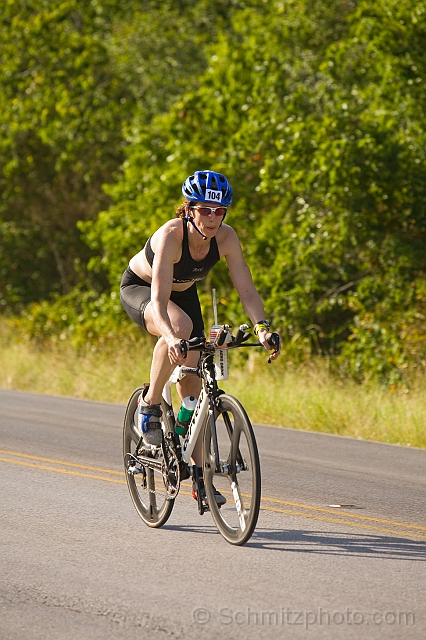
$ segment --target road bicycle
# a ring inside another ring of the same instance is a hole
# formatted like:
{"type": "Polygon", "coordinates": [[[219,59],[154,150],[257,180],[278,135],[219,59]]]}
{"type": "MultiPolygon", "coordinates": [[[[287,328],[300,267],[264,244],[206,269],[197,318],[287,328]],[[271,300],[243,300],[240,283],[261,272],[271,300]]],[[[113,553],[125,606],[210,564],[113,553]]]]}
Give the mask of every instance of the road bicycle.
{"type": "MultiPolygon", "coordinates": [[[[158,448],[145,448],[137,419],[138,402],[145,385],[136,389],[130,397],[125,414],[123,439],[125,472],[129,491],[138,514],[149,527],[159,528],[167,522],[183,481],[192,478],[193,494],[197,499],[199,514],[210,512],[217,527],[224,538],[233,545],[241,545],[248,541],[254,531],[259,514],[261,494],[261,474],[257,444],[251,423],[243,407],[236,398],[219,389],[217,382],[228,378],[227,354],[230,349],[262,346],[259,342],[247,343],[251,336],[248,325],[241,325],[236,336],[232,335],[229,326],[215,324],[210,332],[209,339],[202,337],[181,342],[181,348],[200,351],[198,366],[194,368],[183,366],[177,367],[163,390],[161,405],[162,443],[158,448]],[[187,375],[196,375],[202,379],[202,389],[186,434],[183,438],[175,432],[175,415],[172,404],[171,386],[187,375]],[[202,475],[197,466],[191,464],[191,453],[200,434],[202,438],[202,475]],[[215,498],[215,489],[226,498],[226,504],[219,506],[215,498]]],[[[280,347],[278,334],[271,334],[270,343],[276,350],[280,347]]]]}

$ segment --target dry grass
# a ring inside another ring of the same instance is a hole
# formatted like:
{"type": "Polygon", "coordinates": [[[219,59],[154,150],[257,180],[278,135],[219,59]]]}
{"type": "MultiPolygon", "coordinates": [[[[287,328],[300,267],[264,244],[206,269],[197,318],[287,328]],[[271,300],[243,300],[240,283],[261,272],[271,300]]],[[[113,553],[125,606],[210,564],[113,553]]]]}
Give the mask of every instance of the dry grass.
{"type": "Polygon", "coordinates": [[[286,367],[283,361],[273,369],[265,364],[265,356],[257,356],[248,368],[252,371],[235,369],[232,381],[225,383],[224,387],[238,397],[248,411],[252,421],[300,429],[317,431],[362,439],[426,448],[426,379],[418,379],[410,390],[390,391],[377,385],[361,386],[349,380],[341,381],[330,375],[324,365],[310,363],[298,368],[286,367]]]}
{"type": "Polygon", "coordinates": [[[2,365],[0,369],[0,388],[12,389],[125,404],[132,390],[143,382],[149,380],[150,356],[149,346],[128,345],[119,353],[119,344],[114,352],[89,352],[81,356],[73,348],[57,347],[43,348],[27,342],[12,341],[7,344],[3,338],[0,342],[0,357],[2,365]]]}
{"type": "MultiPolygon", "coordinates": [[[[310,430],[409,446],[426,448],[426,381],[420,378],[409,392],[390,392],[377,386],[359,386],[350,381],[339,381],[330,376],[325,367],[311,363],[299,368],[291,368],[283,358],[272,365],[267,365],[265,354],[251,354],[248,362],[237,354],[230,354],[231,380],[222,384],[223,388],[237,397],[245,407],[253,422],[278,425],[297,429],[310,430]]],[[[125,404],[131,391],[149,378],[150,355],[153,345],[141,343],[119,345],[108,353],[90,352],[81,357],[71,348],[43,348],[27,342],[17,342],[3,326],[0,333],[1,366],[0,371],[0,387],[125,404]]]]}

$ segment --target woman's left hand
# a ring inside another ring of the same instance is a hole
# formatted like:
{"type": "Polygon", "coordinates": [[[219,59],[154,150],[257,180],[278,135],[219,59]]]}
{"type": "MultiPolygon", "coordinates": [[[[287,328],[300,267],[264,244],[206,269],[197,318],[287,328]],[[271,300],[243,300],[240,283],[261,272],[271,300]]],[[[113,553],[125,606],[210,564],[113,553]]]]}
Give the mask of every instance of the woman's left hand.
{"type": "Polygon", "coordinates": [[[259,330],[257,337],[259,341],[265,349],[270,350],[274,350],[274,353],[270,355],[269,360],[273,360],[277,359],[280,354],[280,341],[277,346],[276,344],[271,344],[270,339],[273,334],[264,330],[259,330]]]}

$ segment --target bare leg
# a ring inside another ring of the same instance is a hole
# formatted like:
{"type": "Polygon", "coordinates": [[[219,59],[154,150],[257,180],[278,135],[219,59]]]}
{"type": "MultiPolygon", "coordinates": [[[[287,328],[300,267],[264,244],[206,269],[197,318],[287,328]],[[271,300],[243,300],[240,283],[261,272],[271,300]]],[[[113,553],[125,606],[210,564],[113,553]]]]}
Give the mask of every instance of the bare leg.
{"type": "MultiPolygon", "coordinates": [[[[201,390],[201,380],[196,376],[188,375],[177,383],[177,390],[180,398],[182,399],[188,396],[192,396],[198,398],[201,390]]],[[[194,368],[197,366],[199,357],[199,352],[189,352],[187,356],[187,361],[185,365],[186,366],[194,368]]]]}
{"type": "Polygon", "coordinates": [[[194,447],[191,458],[196,466],[201,467],[202,467],[202,435],[200,432],[200,435],[197,440],[194,447]]]}
{"type": "MultiPolygon", "coordinates": [[[[164,339],[160,336],[153,353],[150,377],[150,386],[144,400],[149,404],[160,404],[163,388],[175,367],[169,362],[167,344],[164,339]]],[[[172,302],[169,302],[167,311],[174,330],[178,337],[188,340],[192,331],[192,322],[188,315],[172,302]]],[[[190,395],[198,398],[201,388],[201,380],[194,376],[187,376],[177,384],[178,393],[181,399],[190,395]]],[[[145,321],[148,331],[153,335],[159,335],[150,308],[151,304],[148,304],[144,316],[145,321]]],[[[202,447],[201,438],[198,438],[192,457],[195,464],[201,466],[201,455],[202,447]]],[[[190,352],[187,356],[187,367],[197,367],[199,352],[190,352]]]]}
{"type": "Polygon", "coordinates": [[[161,402],[162,392],[163,388],[170,376],[175,366],[171,364],[168,357],[168,351],[166,341],[160,336],[158,341],[154,348],[150,374],[150,386],[148,392],[145,397],[145,401],[149,404],[158,404],[161,402]]]}
{"type": "MultiPolygon", "coordinates": [[[[167,345],[163,339],[159,338],[154,350],[151,370],[150,387],[145,399],[148,404],[159,404],[161,400],[162,389],[169,378],[175,366],[170,364],[167,353],[167,345]],[[158,399],[153,393],[153,389],[160,389],[160,395],[158,399]]],[[[201,381],[198,377],[192,376],[187,376],[176,386],[181,400],[185,397],[190,396],[198,397],[201,389],[201,381]]],[[[200,467],[202,466],[202,439],[201,434],[195,445],[192,456],[193,463],[200,467]]],[[[194,368],[198,362],[198,352],[192,352],[187,355],[188,362],[187,365],[194,368]]]]}
{"type": "MultiPolygon", "coordinates": [[[[175,366],[170,363],[168,356],[167,344],[160,335],[159,339],[154,349],[150,377],[150,387],[145,399],[148,404],[159,404],[161,401],[162,391],[165,384],[169,378],[175,366]]],[[[170,301],[167,310],[173,329],[178,337],[188,340],[192,331],[192,322],[188,315],[174,303],[170,301]]],[[[188,376],[181,381],[177,386],[179,395],[182,399],[190,394],[198,398],[200,391],[200,380],[196,377],[192,376],[188,376]]],[[[153,335],[159,335],[151,309],[151,302],[146,307],[144,318],[148,331],[153,335]]],[[[198,361],[198,352],[188,353],[186,366],[195,367],[198,361]]]]}

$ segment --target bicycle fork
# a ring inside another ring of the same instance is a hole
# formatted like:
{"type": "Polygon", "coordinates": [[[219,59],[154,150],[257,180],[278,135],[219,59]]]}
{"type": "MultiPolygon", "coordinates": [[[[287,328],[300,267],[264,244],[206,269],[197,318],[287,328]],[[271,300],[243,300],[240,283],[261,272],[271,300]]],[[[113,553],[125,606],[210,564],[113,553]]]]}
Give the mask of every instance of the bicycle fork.
{"type": "MultiPolygon", "coordinates": [[[[203,475],[203,469],[194,465],[192,473],[193,479],[193,491],[195,491],[198,507],[199,514],[202,515],[207,511],[209,511],[209,507],[207,501],[203,475]]],[[[210,425],[210,429],[213,446],[215,461],[215,473],[220,473],[221,471],[220,461],[215,419],[214,414],[214,401],[210,396],[208,399],[209,404],[208,415],[207,419],[210,425]]]]}

